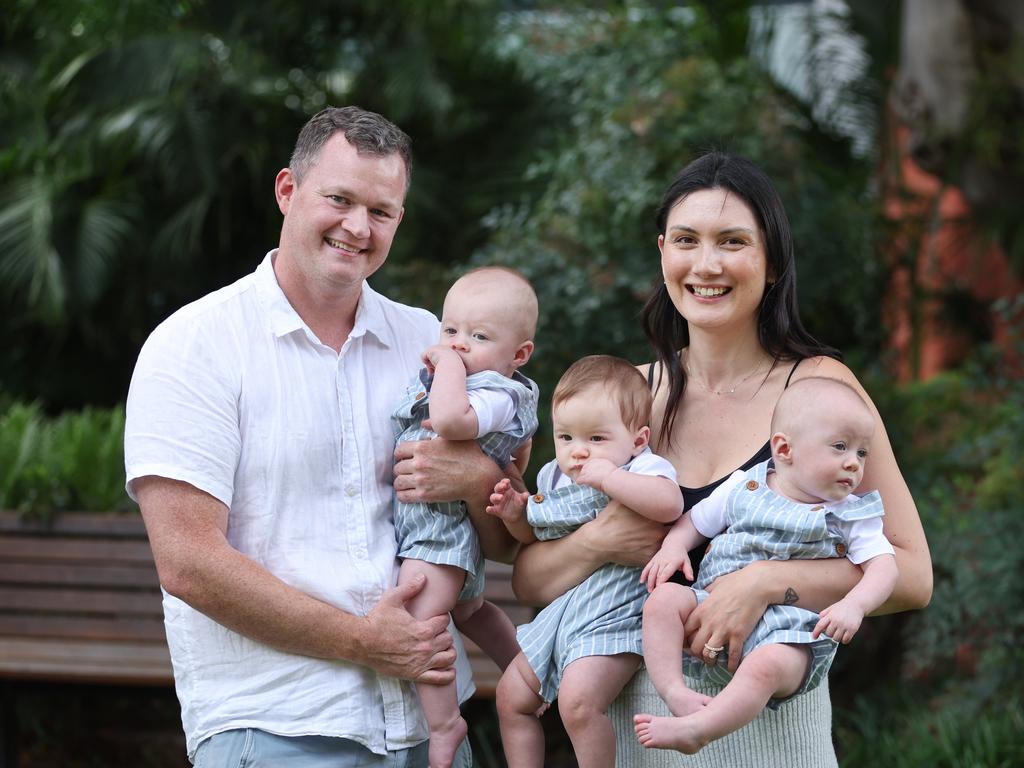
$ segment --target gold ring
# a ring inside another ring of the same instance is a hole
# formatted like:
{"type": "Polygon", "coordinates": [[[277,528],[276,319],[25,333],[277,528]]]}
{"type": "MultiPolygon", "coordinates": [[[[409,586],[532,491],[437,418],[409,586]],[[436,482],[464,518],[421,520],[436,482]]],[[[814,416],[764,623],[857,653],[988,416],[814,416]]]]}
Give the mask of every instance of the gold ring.
{"type": "Polygon", "coordinates": [[[716,659],[719,653],[724,650],[724,646],[714,647],[705,642],[704,647],[704,652],[706,656],[712,659],[716,659]]]}

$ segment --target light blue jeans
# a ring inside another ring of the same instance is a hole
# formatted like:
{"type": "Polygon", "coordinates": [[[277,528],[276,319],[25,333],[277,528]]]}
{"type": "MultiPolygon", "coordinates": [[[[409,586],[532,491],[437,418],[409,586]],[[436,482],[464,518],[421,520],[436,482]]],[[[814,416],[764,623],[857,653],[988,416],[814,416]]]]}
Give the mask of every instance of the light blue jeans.
{"type": "MultiPolygon", "coordinates": [[[[250,728],[225,731],[206,739],[198,746],[194,761],[195,768],[301,768],[428,768],[428,743],[424,742],[413,748],[377,755],[358,743],[347,739],[323,736],[285,737],[250,728]]],[[[468,740],[463,740],[453,764],[453,768],[472,768],[473,762],[468,740]]]]}

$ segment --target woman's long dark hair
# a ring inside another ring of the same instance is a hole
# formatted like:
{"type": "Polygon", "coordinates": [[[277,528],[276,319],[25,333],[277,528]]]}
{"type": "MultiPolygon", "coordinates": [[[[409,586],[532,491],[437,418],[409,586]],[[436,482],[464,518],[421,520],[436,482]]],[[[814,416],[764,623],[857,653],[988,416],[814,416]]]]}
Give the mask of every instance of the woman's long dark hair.
{"type": "MultiPolygon", "coordinates": [[[[748,159],[713,151],[693,161],[681,170],[666,190],[656,216],[659,234],[665,234],[670,211],[680,200],[697,191],[721,188],[743,200],[754,213],[764,238],[767,271],[776,281],[766,285],[758,310],[757,326],[760,344],[775,360],[795,360],[821,355],[840,358],[838,351],[818,341],[805,330],[800,320],[796,292],[796,272],[792,234],[781,199],[767,175],[748,159]]],[[[686,385],[686,377],[679,352],[689,344],[688,326],[672,301],[662,281],[651,293],[641,312],[642,326],[655,351],[660,368],[657,376],[660,383],[663,371],[668,377],[669,390],[660,432],[670,442],[674,422],[686,385]]]]}

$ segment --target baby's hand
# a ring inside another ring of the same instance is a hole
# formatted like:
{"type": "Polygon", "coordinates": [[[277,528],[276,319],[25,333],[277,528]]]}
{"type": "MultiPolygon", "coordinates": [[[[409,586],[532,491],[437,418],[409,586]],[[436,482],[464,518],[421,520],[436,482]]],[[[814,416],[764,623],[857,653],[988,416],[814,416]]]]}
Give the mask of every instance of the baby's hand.
{"type": "Polygon", "coordinates": [[[604,483],[607,477],[619,468],[612,462],[606,459],[600,458],[593,458],[586,461],[583,465],[576,480],[578,484],[586,485],[604,492],[604,483]]]}
{"type": "Polygon", "coordinates": [[[845,644],[850,642],[858,630],[864,617],[863,611],[846,598],[820,611],[820,618],[811,635],[816,638],[823,633],[838,642],[845,644]]]}
{"type": "Polygon", "coordinates": [[[485,509],[486,513],[500,518],[507,523],[516,523],[523,519],[527,505],[529,494],[525,492],[520,493],[514,490],[508,478],[503,478],[495,486],[489,500],[489,504],[485,509]]]}
{"type": "Polygon", "coordinates": [[[422,354],[421,359],[429,374],[433,374],[441,359],[447,356],[453,356],[461,361],[457,352],[456,352],[448,346],[441,344],[436,344],[427,348],[422,354]]]}
{"type": "Polygon", "coordinates": [[[687,553],[669,553],[663,548],[654,555],[644,568],[640,577],[641,583],[646,583],[648,592],[652,592],[657,586],[665,582],[681,569],[686,578],[692,582],[693,578],[692,567],[687,553]]]}

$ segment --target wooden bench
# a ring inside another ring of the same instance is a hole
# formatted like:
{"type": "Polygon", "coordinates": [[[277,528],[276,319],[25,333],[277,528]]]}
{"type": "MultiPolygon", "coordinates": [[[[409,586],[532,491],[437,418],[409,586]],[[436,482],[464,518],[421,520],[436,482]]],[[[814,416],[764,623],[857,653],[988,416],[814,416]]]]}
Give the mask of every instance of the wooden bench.
{"type": "MultiPolygon", "coordinates": [[[[0,679],[139,685],[173,685],[173,678],[164,631],[159,584],[143,522],[139,515],[63,514],[49,524],[20,520],[13,512],[0,512],[0,679]]],[[[487,562],[486,596],[505,610],[516,624],[530,620],[532,610],[518,606],[511,590],[511,566],[487,562]]],[[[478,697],[493,697],[499,673],[496,666],[467,639],[478,697]]]]}

